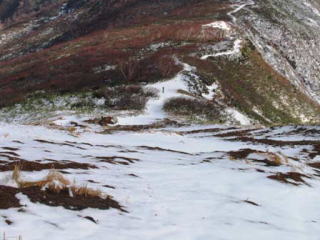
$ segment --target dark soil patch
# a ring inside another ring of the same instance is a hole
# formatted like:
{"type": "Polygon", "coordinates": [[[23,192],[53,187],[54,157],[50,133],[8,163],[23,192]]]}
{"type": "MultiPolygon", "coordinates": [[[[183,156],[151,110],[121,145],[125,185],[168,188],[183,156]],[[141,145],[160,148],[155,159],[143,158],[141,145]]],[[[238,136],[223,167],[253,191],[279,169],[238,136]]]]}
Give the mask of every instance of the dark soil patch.
{"type": "Polygon", "coordinates": [[[90,183],[98,184],[99,182],[92,180],[86,180],[90,183]]]}
{"type": "Polygon", "coordinates": [[[249,159],[255,162],[263,163],[266,165],[264,166],[272,167],[276,167],[281,166],[281,163],[280,163],[266,159],[261,160],[251,159],[249,159]]]}
{"type": "Polygon", "coordinates": [[[297,135],[297,134],[305,136],[311,136],[320,135],[320,129],[316,129],[314,128],[310,129],[305,127],[299,127],[295,129],[285,133],[287,134],[285,135],[297,135]]]}
{"type": "Polygon", "coordinates": [[[5,221],[7,225],[10,225],[14,223],[10,220],[6,219],[5,221]]]}
{"type": "Polygon", "coordinates": [[[5,151],[3,152],[4,151],[0,152],[0,154],[13,156],[14,157],[19,157],[20,155],[14,152],[10,151],[5,151]]]}
{"type": "Polygon", "coordinates": [[[297,186],[301,184],[310,185],[302,178],[311,178],[303,174],[295,172],[289,172],[287,173],[278,173],[275,175],[271,175],[267,177],[270,179],[275,180],[283,183],[290,184],[297,186]]]}
{"type": "Polygon", "coordinates": [[[217,128],[201,129],[198,130],[184,131],[178,133],[182,134],[190,134],[205,133],[214,133],[222,131],[233,130],[238,129],[234,127],[230,128],[226,128],[228,129],[222,128],[217,128]]]}
{"type": "Polygon", "coordinates": [[[13,161],[22,160],[18,157],[7,154],[3,153],[0,153],[0,157],[5,158],[11,161],[13,161]]]}
{"type": "Polygon", "coordinates": [[[256,150],[248,149],[241,149],[237,151],[234,151],[228,152],[229,156],[233,159],[243,159],[247,158],[250,154],[258,152],[256,150]]]}
{"type": "MultiPolygon", "coordinates": [[[[92,146],[90,147],[95,146],[93,144],[82,142],[83,143],[79,143],[87,146],[92,146]]],[[[67,142],[69,142],[68,140],[67,142]]]]}
{"type": "Polygon", "coordinates": [[[97,220],[96,221],[93,217],[89,216],[84,216],[86,217],[82,217],[96,224],[98,223],[97,220]]]}
{"type": "Polygon", "coordinates": [[[65,146],[74,147],[82,150],[86,150],[87,149],[79,146],[75,146],[75,145],[68,142],[59,143],[45,140],[41,139],[35,139],[34,141],[41,143],[48,144],[63,146],[65,146]]]}
{"type": "Polygon", "coordinates": [[[135,177],[135,178],[139,178],[140,177],[135,174],[128,174],[128,176],[135,177]]]}
{"type": "Polygon", "coordinates": [[[277,155],[273,155],[273,153],[270,153],[256,150],[250,149],[241,149],[237,151],[232,151],[228,153],[232,160],[233,159],[237,160],[240,159],[245,159],[260,163],[264,163],[266,167],[267,166],[275,167],[281,165],[281,162],[273,161],[271,160],[277,155]],[[251,159],[253,158],[247,159],[250,154],[253,154],[251,153],[264,154],[270,156],[270,159],[267,158],[263,159],[251,159]]]}
{"type": "Polygon", "coordinates": [[[245,203],[247,203],[254,206],[260,206],[260,205],[252,201],[246,200],[242,201],[245,203]]]}
{"type": "Polygon", "coordinates": [[[74,210],[81,210],[89,208],[102,209],[104,210],[112,208],[117,209],[123,212],[126,212],[121,205],[116,201],[112,197],[108,196],[104,199],[99,197],[87,196],[81,196],[77,195],[72,197],[70,197],[68,190],[64,190],[58,193],[47,189],[43,191],[38,187],[30,187],[28,188],[21,189],[21,192],[29,197],[30,201],[34,202],[34,203],[38,202],[50,206],[61,206],[67,209],[74,210]]]}
{"type": "Polygon", "coordinates": [[[308,165],[312,167],[320,170],[320,162],[316,162],[312,163],[308,163],[308,165]]]}
{"type": "Polygon", "coordinates": [[[185,125],[169,119],[165,119],[163,120],[152,124],[142,125],[120,125],[112,127],[105,131],[105,133],[109,133],[113,131],[140,131],[152,129],[156,129],[163,128],[169,126],[181,127],[185,125]]]}
{"type": "Polygon", "coordinates": [[[12,151],[18,151],[19,149],[20,148],[8,147],[2,147],[2,149],[12,151]]]}
{"type": "Polygon", "coordinates": [[[19,192],[18,189],[12,187],[4,186],[0,186],[0,209],[4,209],[15,208],[21,207],[19,200],[14,196],[19,192]]]}
{"type": "Polygon", "coordinates": [[[96,157],[96,159],[101,160],[99,161],[104,162],[112,164],[129,165],[129,164],[139,161],[139,159],[133,158],[124,157],[120,156],[112,156],[108,157],[96,157]]]}
{"type": "Polygon", "coordinates": [[[320,155],[320,144],[316,144],[318,145],[315,145],[312,151],[309,155],[309,156],[311,159],[315,158],[315,157],[320,155]]]}
{"type": "Polygon", "coordinates": [[[287,146],[295,146],[320,145],[320,141],[307,140],[295,141],[286,141],[270,139],[259,139],[248,137],[237,137],[229,140],[233,141],[237,141],[254,143],[263,144],[274,146],[286,147],[287,146]]]}
{"type": "Polygon", "coordinates": [[[215,136],[218,137],[226,137],[241,136],[245,136],[249,134],[249,133],[253,131],[257,130],[259,129],[245,129],[247,130],[232,131],[225,133],[216,134],[215,136]]]}
{"type": "Polygon", "coordinates": [[[128,149],[119,151],[121,153],[138,153],[138,151],[134,150],[129,150],[128,149]]]}
{"type": "Polygon", "coordinates": [[[0,165],[0,171],[12,171],[16,165],[20,166],[21,170],[26,171],[39,171],[47,169],[55,169],[59,170],[64,169],[82,169],[87,170],[91,168],[97,168],[96,166],[84,163],[80,163],[74,162],[64,161],[49,163],[42,163],[23,160],[18,160],[20,161],[15,161],[8,163],[0,165]]]}
{"type": "Polygon", "coordinates": [[[169,152],[173,153],[177,153],[187,155],[192,155],[190,156],[194,155],[186,152],[178,151],[170,149],[166,149],[158,147],[142,146],[138,146],[137,148],[144,150],[159,151],[169,152]]]}

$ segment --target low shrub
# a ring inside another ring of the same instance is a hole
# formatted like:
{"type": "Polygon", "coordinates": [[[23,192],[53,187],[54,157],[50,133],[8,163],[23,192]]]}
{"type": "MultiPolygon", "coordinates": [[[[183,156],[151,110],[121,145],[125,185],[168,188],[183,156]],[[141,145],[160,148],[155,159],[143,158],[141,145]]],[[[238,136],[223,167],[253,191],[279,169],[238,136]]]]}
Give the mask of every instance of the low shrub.
{"type": "Polygon", "coordinates": [[[112,109],[117,110],[143,110],[149,98],[156,97],[158,93],[153,89],[143,88],[142,86],[136,85],[121,85],[123,86],[110,87],[104,88],[96,91],[94,95],[97,98],[105,98],[105,106],[112,109]]]}
{"type": "Polygon", "coordinates": [[[166,112],[186,117],[189,117],[193,119],[202,119],[210,121],[218,122],[222,121],[223,117],[221,113],[222,111],[221,107],[217,104],[208,100],[192,98],[179,97],[169,99],[165,104],[163,108],[166,112]]]}

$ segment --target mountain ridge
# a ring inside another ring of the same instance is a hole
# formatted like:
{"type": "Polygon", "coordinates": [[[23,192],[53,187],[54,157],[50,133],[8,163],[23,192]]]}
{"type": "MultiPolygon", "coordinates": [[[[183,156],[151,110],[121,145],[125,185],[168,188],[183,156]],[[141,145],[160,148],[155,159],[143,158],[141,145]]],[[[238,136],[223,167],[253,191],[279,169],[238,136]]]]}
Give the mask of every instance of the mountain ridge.
{"type": "MultiPolygon", "coordinates": [[[[1,106],[6,107],[26,100],[29,96],[38,91],[46,91],[50,94],[85,91],[93,92],[101,87],[128,84],[145,84],[172,78],[181,70],[181,66],[174,63],[176,58],[196,68],[195,72],[188,74],[189,82],[195,89],[189,88],[189,92],[198,92],[200,98],[202,94],[196,85],[202,86],[203,91],[213,83],[218,85],[216,98],[211,100],[218,109],[222,108],[225,113],[229,107],[234,108],[246,115],[255,122],[266,124],[284,124],[315,123],[319,122],[320,107],[315,89],[319,82],[313,78],[303,77],[304,72],[309,76],[314,76],[317,70],[301,71],[304,60],[294,69],[295,64],[291,57],[286,57],[284,50],[273,50],[266,53],[265,49],[275,49],[259,37],[273,37],[261,28],[262,33],[252,34],[253,29],[258,28],[254,25],[264,20],[271,21],[274,17],[262,17],[272,14],[274,5],[271,0],[265,3],[257,1],[220,1],[216,0],[190,1],[161,1],[151,2],[138,0],[126,1],[98,1],[93,0],[80,2],[70,1],[43,1],[41,7],[36,11],[32,10],[30,15],[18,16],[5,24],[1,31],[0,50],[0,93],[4,96],[0,101],[1,106]],[[233,55],[230,49],[238,38],[241,51],[233,55]],[[227,29],[215,24],[220,22],[229,25],[227,29]]],[[[309,55],[299,52],[304,59],[310,59],[309,55]]],[[[225,121],[218,116],[216,121],[225,121]]],[[[295,35],[291,35],[293,43],[295,35]]]]}

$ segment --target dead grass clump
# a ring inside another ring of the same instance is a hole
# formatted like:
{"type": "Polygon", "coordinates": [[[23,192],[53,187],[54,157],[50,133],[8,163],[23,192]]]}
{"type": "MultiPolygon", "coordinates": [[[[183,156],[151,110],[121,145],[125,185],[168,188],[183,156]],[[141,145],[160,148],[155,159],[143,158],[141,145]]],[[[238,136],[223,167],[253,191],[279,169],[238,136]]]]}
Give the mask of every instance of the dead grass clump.
{"type": "Polygon", "coordinates": [[[57,190],[66,186],[68,186],[72,183],[68,180],[60,173],[54,170],[50,170],[48,174],[44,179],[37,181],[28,181],[22,180],[21,173],[21,169],[19,165],[15,165],[14,170],[12,175],[12,179],[18,184],[19,188],[24,188],[31,187],[35,186],[42,187],[56,188],[57,190]]]}
{"type": "Polygon", "coordinates": [[[50,206],[60,206],[72,210],[82,210],[87,208],[106,209],[114,208],[124,212],[126,212],[121,205],[110,196],[102,193],[100,190],[91,189],[86,185],[78,186],[74,183],[72,183],[61,174],[52,169],[45,178],[37,181],[26,181],[22,179],[19,166],[16,166],[12,174],[12,178],[17,182],[19,188],[10,188],[8,187],[4,188],[0,185],[0,208],[20,207],[19,202],[15,197],[15,194],[20,192],[28,196],[31,202],[44,204],[50,206]],[[2,198],[1,192],[5,193],[2,198]]]}
{"type": "Polygon", "coordinates": [[[297,186],[301,184],[310,185],[302,178],[311,178],[306,175],[296,172],[290,172],[286,173],[276,173],[278,174],[268,176],[269,179],[275,180],[280,182],[297,186]]]}
{"type": "Polygon", "coordinates": [[[289,162],[288,158],[284,155],[280,153],[267,152],[259,151],[251,149],[241,149],[237,151],[233,151],[228,153],[231,160],[245,159],[248,160],[265,163],[266,166],[279,166],[289,164],[289,162]],[[265,159],[260,160],[262,159],[249,158],[249,154],[250,156],[252,154],[256,154],[265,158],[265,159]]]}
{"type": "Polygon", "coordinates": [[[28,181],[22,180],[20,167],[17,165],[14,169],[12,176],[12,178],[17,184],[19,188],[23,188],[38,187],[45,190],[49,190],[55,193],[59,193],[63,191],[68,191],[71,196],[75,196],[96,197],[105,198],[104,194],[99,190],[91,189],[87,185],[83,186],[78,186],[74,183],[72,183],[60,173],[55,170],[50,170],[48,174],[44,179],[37,181],[28,181]]]}
{"type": "Polygon", "coordinates": [[[104,199],[104,195],[100,190],[94,189],[89,188],[87,185],[83,185],[85,186],[79,186],[81,187],[76,186],[72,186],[71,185],[70,190],[72,194],[72,195],[88,197],[103,197],[104,199]]]}

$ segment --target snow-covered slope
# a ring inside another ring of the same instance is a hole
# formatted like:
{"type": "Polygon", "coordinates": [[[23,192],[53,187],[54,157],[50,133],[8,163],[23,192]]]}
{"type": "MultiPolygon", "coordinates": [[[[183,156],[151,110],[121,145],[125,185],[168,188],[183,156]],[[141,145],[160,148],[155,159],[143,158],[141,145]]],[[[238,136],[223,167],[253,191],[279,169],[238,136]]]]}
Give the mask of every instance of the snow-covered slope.
{"type": "Polygon", "coordinates": [[[60,117],[48,120],[44,126],[0,123],[0,192],[4,197],[0,198],[1,217],[0,222],[0,229],[6,236],[15,237],[21,236],[25,239],[101,239],[107,236],[112,239],[191,239],[268,239],[272,238],[291,239],[317,239],[320,232],[318,227],[319,217],[318,193],[320,188],[319,169],[319,147],[320,127],[280,127],[268,129],[250,127],[242,128],[218,125],[189,125],[166,119],[168,115],[163,112],[162,107],[166,99],[178,95],[177,90],[187,90],[182,73],[192,69],[184,63],[184,70],[171,80],[151,85],[161,92],[158,99],[149,101],[144,112],[136,116],[122,116],[117,125],[105,125],[84,117],[67,116],[60,112],[60,117]],[[45,185],[40,189],[27,186],[21,187],[16,180],[14,170],[15,166],[21,166],[20,180],[28,183],[44,181],[54,168],[64,175],[57,179],[67,179],[72,186],[84,186],[112,197],[119,204],[120,208],[110,205],[111,209],[104,209],[86,201],[87,195],[80,199],[71,193],[53,192],[45,185]],[[38,198],[42,193],[45,198],[38,198]]]}
{"type": "Polygon", "coordinates": [[[237,14],[238,24],[259,50],[270,65],[293,82],[294,85],[317,101],[320,101],[319,95],[320,91],[319,70],[320,65],[318,60],[319,50],[319,41],[320,21],[319,2],[311,0],[289,1],[268,0],[266,1],[255,1],[255,4],[247,7],[237,14]]]}
{"type": "MultiPolygon", "coordinates": [[[[21,236],[25,239],[101,239],[107,236],[112,239],[217,239],[268,239],[272,238],[291,239],[317,239],[319,235],[319,208],[318,199],[320,184],[317,170],[308,164],[320,161],[319,157],[310,156],[318,142],[320,128],[314,127],[304,128],[288,127],[269,129],[236,129],[219,126],[201,126],[171,127],[134,132],[117,132],[110,134],[89,132],[76,136],[69,135],[67,131],[48,129],[43,127],[1,124],[0,146],[2,150],[0,168],[12,162],[7,156],[15,155],[17,162],[19,158],[28,161],[21,164],[27,168],[31,161],[40,164],[59,162],[63,164],[70,162],[84,163],[96,166],[87,170],[67,168],[62,171],[67,178],[79,185],[88,185],[112,196],[122,205],[126,212],[118,210],[102,210],[90,208],[78,211],[64,209],[30,201],[28,197],[21,193],[15,195],[23,207],[1,210],[0,230],[10,236],[21,236]],[[11,221],[9,226],[4,220],[11,221]],[[314,132],[309,137],[307,132],[314,132]]],[[[47,169],[39,171],[22,171],[22,178],[32,180],[39,180],[47,174],[47,169]]],[[[10,180],[12,172],[2,170],[0,184],[5,185],[13,185],[10,180]]]]}

